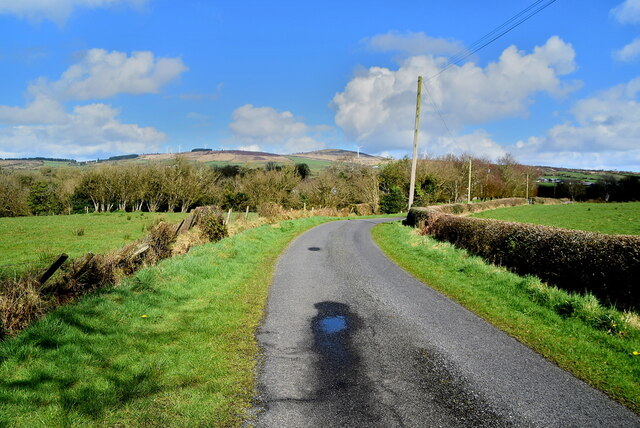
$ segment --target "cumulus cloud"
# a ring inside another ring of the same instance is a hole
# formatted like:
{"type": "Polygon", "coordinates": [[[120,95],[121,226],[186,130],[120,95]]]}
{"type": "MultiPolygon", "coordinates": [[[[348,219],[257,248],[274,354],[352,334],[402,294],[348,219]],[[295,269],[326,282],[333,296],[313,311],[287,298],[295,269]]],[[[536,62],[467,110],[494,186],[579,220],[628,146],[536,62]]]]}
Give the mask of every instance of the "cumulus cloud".
{"type": "Polygon", "coordinates": [[[288,111],[279,111],[271,107],[255,107],[249,103],[236,109],[233,113],[233,122],[229,125],[234,134],[234,140],[249,146],[254,145],[277,145],[278,149],[287,152],[296,152],[314,150],[323,148],[325,143],[321,141],[324,133],[329,131],[333,128],[326,126],[309,126],[288,111]]]}
{"type": "Polygon", "coordinates": [[[369,38],[364,39],[365,44],[370,50],[381,52],[397,51],[406,53],[410,55],[432,54],[433,55],[452,55],[464,50],[464,45],[459,41],[447,39],[430,37],[423,32],[411,32],[401,33],[392,31],[387,33],[375,35],[369,38]]]}
{"type": "Polygon", "coordinates": [[[619,85],[577,102],[571,110],[575,121],[563,123],[553,127],[542,137],[533,137],[516,144],[515,151],[525,157],[540,163],[565,165],[607,169],[612,168],[637,170],[640,163],[640,149],[638,145],[640,137],[640,76],[625,84],[619,85]]]}
{"type": "Polygon", "coordinates": [[[450,153],[455,153],[459,154],[464,153],[470,154],[482,157],[487,157],[491,159],[497,159],[507,154],[507,151],[502,146],[495,142],[485,130],[477,130],[470,133],[458,136],[446,136],[438,138],[437,142],[433,148],[431,155],[444,155],[450,153]]]}
{"type": "Polygon", "coordinates": [[[77,156],[86,157],[93,154],[156,151],[166,135],[155,128],[123,123],[118,119],[119,111],[111,106],[100,103],[77,105],[69,111],[62,101],[106,98],[121,93],[137,94],[158,92],[163,85],[175,78],[186,69],[179,59],[164,58],[154,59],[152,52],[137,52],[129,56],[123,53],[92,49],[77,63],[64,72],[59,80],[51,82],[41,78],[29,85],[27,92],[26,105],[22,107],[0,105],[0,129],[0,152],[11,153],[15,156],[32,156],[36,153],[49,156],[77,156]]]}
{"type": "Polygon", "coordinates": [[[102,49],[90,49],[84,53],[80,61],[67,69],[56,82],[49,82],[43,79],[32,85],[32,91],[51,92],[58,97],[83,100],[99,98],[108,98],[120,93],[133,94],[158,93],[161,87],[180,76],[184,72],[188,70],[180,58],[156,58],[152,52],[148,51],[134,52],[130,55],[116,51],[108,52],[102,49]]]}
{"type": "MultiPolygon", "coordinates": [[[[560,79],[575,70],[575,53],[571,45],[554,35],[542,46],[535,47],[533,53],[525,53],[512,46],[503,51],[499,59],[483,68],[471,63],[452,67],[434,79],[426,81],[427,91],[423,105],[424,112],[429,112],[431,100],[438,106],[449,128],[455,133],[469,125],[480,124],[508,117],[525,117],[534,94],[544,92],[554,96],[562,96],[573,88],[560,79]]],[[[416,81],[418,74],[427,77],[435,75],[446,60],[442,58],[421,55],[411,57],[404,61],[397,70],[380,67],[373,67],[360,73],[349,82],[343,91],[335,95],[332,102],[335,112],[335,121],[349,137],[370,147],[372,151],[387,149],[407,149],[411,147],[414,123],[416,81]]],[[[421,134],[421,144],[427,142],[433,148],[439,138],[449,134],[438,116],[432,111],[422,115],[425,132],[421,134]]],[[[487,145],[488,152],[495,152],[494,147],[490,149],[487,145]]]]}
{"type": "Polygon", "coordinates": [[[140,7],[146,4],[148,0],[2,0],[0,3],[0,14],[12,14],[24,19],[34,22],[39,22],[46,19],[53,21],[59,25],[63,25],[75,9],[80,8],[101,8],[119,5],[124,5],[136,7],[140,7]]]}
{"type": "Polygon", "coordinates": [[[621,23],[625,24],[640,23],[640,0],[625,0],[624,2],[613,9],[610,12],[613,17],[621,23]]]}
{"type": "Polygon", "coordinates": [[[640,38],[636,38],[636,39],[621,49],[613,53],[614,58],[620,61],[627,62],[631,62],[639,58],[640,58],[640,38]]]}
{"type": "Polygon", "coordinates": [[[165,134],[151,127],[141,127],[135,124],[125,124],[118,120],[119,111],[105,104],[90,104],[75,107],[72,112],[65,115],[63,119],[59,119],[56,123],[25,126],[19,125],[0,128],[0,150],[10,152],[22,156],[33,156],[34,151],[42,155],[59,157],[66,156],[87,158],[92,155],[103,153],[124,153],[158,151],[159,143],[166,138],[165,134]]]}
{"type": "Polygon", "coordinates": [[[0,106],[0,124],[27,124],[50,123],[58,123],[66,120],[66,114],[63,106],[56,100],[44,94],[37,94],[29,104],[25,107],[0,106]]]}
{"type": "Polygon", "coordinates": [[[236,147],[237,150],[248,151],[257,152],[261,152],[263,151],[261,147],[260,146],[256,144],[251,144],[253,145],[240,146],[236,147]]]}

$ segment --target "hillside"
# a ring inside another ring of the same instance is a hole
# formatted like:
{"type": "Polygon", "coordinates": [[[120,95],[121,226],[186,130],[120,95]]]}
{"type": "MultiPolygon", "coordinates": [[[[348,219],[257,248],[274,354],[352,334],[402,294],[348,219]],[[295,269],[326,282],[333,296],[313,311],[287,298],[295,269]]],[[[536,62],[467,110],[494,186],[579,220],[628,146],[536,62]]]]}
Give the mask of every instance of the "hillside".
{"type": "Polygon", "coordinates": [[[108,163],[149,162],[163,162],[181,156],[191,161],[207,163],[214,165],[237,164],[252,166],[263,166],[270,161],[280,164],[307,163],[314,169],[320,169],[329,166],[332,162],[345,161],[356,162],[371,165],[376,165],[386,160],[385,158],[352,151],[337,149],[330,149],[286,155],[262,152],[235,150],[219,150],[197,149],[193,151],[178,153],[164,153],[133,155],[114,156],[108,159],[94,161],[80,162],[73,161],[63,162],[57,160],[42,158],[8,159],[0,160],[0,168],[25,170],[36,169],[45,166],[82,166],[108,163]]]}

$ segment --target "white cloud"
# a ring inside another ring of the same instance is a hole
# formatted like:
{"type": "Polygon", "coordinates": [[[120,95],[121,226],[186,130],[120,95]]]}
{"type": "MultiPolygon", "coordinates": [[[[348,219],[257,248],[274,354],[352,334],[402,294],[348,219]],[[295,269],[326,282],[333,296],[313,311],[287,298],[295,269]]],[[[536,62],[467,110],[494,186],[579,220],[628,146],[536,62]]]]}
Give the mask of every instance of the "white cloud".
{"type": "Polygon", "coordinates": [[[613,53],[614,58],[620,61],[626,62],[630,62],[640,58],[640,37],[618,50],[613,53]]]}
{"type": "Polygon", "coordinates": [[[262,152],[263,151],[261,147],[260,146],[256,144],[251,144],[253,145],[241,146],[236,147],[237,150],[246,151],[258,152],[262,152]]]}
{"type": "Polygon", "coordinates": [[[61,122],[66,120],[66,114],[63,107],[59,102],[44,94],[37,94],[29,104],[25,108],[6,106],[0,106],[0,124],[25,124],[54,123],[61,122]]]}
{"type": "Polygon", "coordinates": [[[440,137],[434,147],[434,151],[430,153],[427,151],[430,155],[435,155],[439,156],[451,153],[461,154],[466,153],[482,157],[487,157],[491,159],[497,159],[505,155],[507,152],[503,147],[491,139],[491,137],[485,130],[478,130],[471,133],[455,137],[449,136],[440,137]]]}
{"type": "Polygon", "coordinates": [[[438,55],[452,55],[464,50],[464,45],[459,41],[427,36],[424,32],[408,32],[404,33],[394,32],[387,32],[389,33],[375,35],[369,38],[363,39],[370,50],[382,52],[394,51],[398,51],[413,55],[427,54],[438,55]]]}
{"type": "Polygon", "coordinates": [[[140,7],[146,4],[148,0],[0,0],[0,14],[13,14],[33,22],[39,22],[45,19],[48,19],[62,26],[76,8],[98,8],[109,7],[123,4],[135,7],[140,7]]]}
{"type": "Polygon", "coordinates": [[[120,93],[133,94],[158,93],[161,87],[180,76],[180,74],[188,70],[180,58],[155,58],[153,53],[149,51],[134,52],[129,56],[125,53],[116,51],[108,52],[102,49],[91,49],[85,52],[81,60],[67,69],[56,82],[48,82],[42,79],[33,85],[33,91],[52,92],[55,96],[70,99],[85,100],[99,98],[107,98],[120,93]]]}
{"type": "Polygon", "coordinates": [[[79,157],[86,158],[96,154],[105,153],[142,153],[158,150],[160,142],[166,138],[165,134],[151,127],[141,127],[137,125],[121,123],[117,117],[119,112],[110,106],[103,104],[91,104],[76,107],[61,120],[54,124],[30,125],[31,126],[19,125],[0,128],[0,151],[6,151],[21,156],[34,156],[34,152],[40,155],[59,157],[79,157]]]}
{"type": "Polygon", "coordinates": [[[572,110],[575,121],[561,124],[550,129],[544,137],[533,137],[517,143],[514,151],[521,154],[520,158],[526,158],[528,163],[534,162],[548,164],[608,169],[612,168],[638,170],[640,163],[640,150],[638,142],[640,141],[640,96],[640,76],[625,84],[619,85],[590,97],[578,101],[572,110]]]}
{"type": "Polygon", "coordinates": [[[324,143],[319,140],[323,138],[322,134],[332,129],[327,126],[310,126],[298,119],[290,112],[286,111],[282,112],[270,107],[255,107],[249,103],[236,109],[233,113],[233,122],[229,125],[234,133],[234,140],[249,145],[273,145],[286,152],[296,152],[320,149],[324,147],[324,143]]]}
{"type": "MultiPolygon", "coordinates": [[[[434,148],[438,138],[449,134],[432,108],[430,97],[438,106],[449,127],[454,133],[463,129],[465,125],[480,124],[508,117],[526,116],[534,94],[543,92],[560,97],[572,88],[559,79],[575,70],[575,53],[571,45],[554,36],[528,54],[512,46],[506,49],[497,61],[482,68],[472,63],[452,67],[446,72],[425,83],[429,90],[425,95],[423,106],[421,144],[427,143],[434,148]]],[[[344,91],[335,95],[332,104],[336,111],[335,121],[344,130],[348,137],[367,144],[371,151],[402,149],[408,150],[411,146],[414,125],[416,80],[418,75],[428,77],[437,74],[445,60],[431,56],[415,56],[409,58],[396,70],[379,67],[373,67],[363,72],[348,83],[344,91]]],[[[497,151],[494,145],[486,145],[487,155],[497,151]]]]}
{"type": "Polygon", "coordinates": [[[625,0],[624,2],[613,9],[610,12],[613,17],[621,23],[625,24],[640,23],[640,0],[625,0]]]}
{"type": "Polygon", "coordinates": [[[13,153],[18,156],[44,155],[58,157],[86,157],[97,154],[157,151],[159,143],[167,137],[155,128],[123,123],[118,119],[119,111],[109,105],[97,103],[85,105],[77,105],[69,112],[63,104],[63,100],[103,98],[122,93],[138,94],[158,92],[162,85],[175,78],[186,69],[180,59],[162,58],[155,60],[152,52],[138,52],[128,56],[123,53],[92,49],[76,64],[63,73],[59,81],[49,82],[41,78],[28,86],[26,107],[0,106],[0,130],[0,152],[13,153]]]}

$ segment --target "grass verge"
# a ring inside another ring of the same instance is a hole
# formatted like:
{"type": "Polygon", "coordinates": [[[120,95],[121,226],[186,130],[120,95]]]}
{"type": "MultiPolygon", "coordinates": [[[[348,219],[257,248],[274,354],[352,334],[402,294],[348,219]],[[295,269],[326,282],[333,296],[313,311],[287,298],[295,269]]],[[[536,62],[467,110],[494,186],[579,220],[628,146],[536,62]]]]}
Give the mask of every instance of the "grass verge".
{"type": "Polygon", "coordinates": [[[373,228],[373,239],[390,258],[417,278],[456,301],[557,364],[640,414],[640,325],[637,314],[619,312],[614,309],[602,307],[593,297],[571,294],[543,284],[536,278],[518,276],[501,268],[486,264],[483,260],[453,246],[416,233],[415,229],[396,223],[386,223],[373,228]]]}
{"type": "Polygon", "coordinates": [[[55,310],[14,338],[0,343],[0,426],[38,426],[47,427],[70,426],[160,426],[183,427],[206,426],[241,426],[254,397],[254,371],[258,347],[254,334],[261,319],[276,259],[292,239],[303,231],[332,219],[317,217],[261,226],[215,243],[193,248],[187,255],[165,260],[156,266],[144,269],[115,287],[101,290],[73,304],[55,310]]]}

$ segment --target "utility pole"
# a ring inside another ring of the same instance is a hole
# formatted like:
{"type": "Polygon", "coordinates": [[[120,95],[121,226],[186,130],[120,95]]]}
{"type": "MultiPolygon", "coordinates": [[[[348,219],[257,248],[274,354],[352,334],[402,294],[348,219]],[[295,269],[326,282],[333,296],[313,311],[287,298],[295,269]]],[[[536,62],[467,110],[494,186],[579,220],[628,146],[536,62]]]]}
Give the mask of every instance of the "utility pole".
{"type": "Polygon", "coordinates": [[[418,76],[417,96],[416,109],[415,126],[414,130],[413,149],[412,167],[411,172],[409,195],[409,199],[408,208],[410,209],[413,204],[414,199],[415,183],[415,178],[417,165],[418,149],[418,141],[420,118],[421,97],[422,87],[422,76],[418,76]]]}
{"type": "Polygon", "coordinates": [[[526,177],[526,194],[527,204],[529,200],[529,175],[527,172],[526,177]]]}
{"type": "Polygon", "coordinates": [[[467,202],[470,203],[471,203],[471,178],[472,160],[470,156],[469,160],[469,164],[468,181],[468,195],[467,202]]]}

